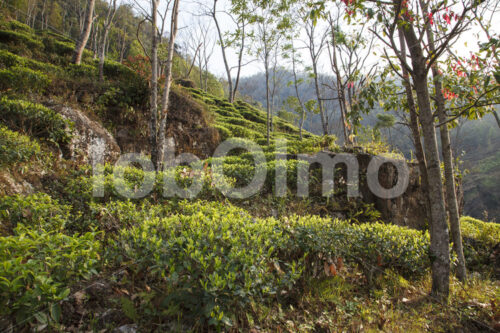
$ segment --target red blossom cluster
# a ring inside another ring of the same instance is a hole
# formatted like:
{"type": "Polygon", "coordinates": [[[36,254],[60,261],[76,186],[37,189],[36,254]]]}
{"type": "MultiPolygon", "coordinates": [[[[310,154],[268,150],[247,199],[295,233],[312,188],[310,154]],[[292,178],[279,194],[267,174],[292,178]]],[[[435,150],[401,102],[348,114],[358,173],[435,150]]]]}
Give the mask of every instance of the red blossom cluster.
{"type": "Polygon", "coordinates": [[[447,89],[443,89],[442,92],[444,97],[449,100],[452,100],[458,97],[458,95],[456,93],[452,92],[451,91],[447,89]]]}
{"type": "Polygon", "coordinates": [[[146,79],[150,77],[151,72],[148,57],[142,55],[138,55],[134,57],[130,56],[124,61],[124,65],[130,68],[136,72],[142,77],[146,79]]]}
{"type": "Polygon", "coordinates": [[[355,0],[340,0],[347,6],[353,5],[355,4],[355,0]]]}

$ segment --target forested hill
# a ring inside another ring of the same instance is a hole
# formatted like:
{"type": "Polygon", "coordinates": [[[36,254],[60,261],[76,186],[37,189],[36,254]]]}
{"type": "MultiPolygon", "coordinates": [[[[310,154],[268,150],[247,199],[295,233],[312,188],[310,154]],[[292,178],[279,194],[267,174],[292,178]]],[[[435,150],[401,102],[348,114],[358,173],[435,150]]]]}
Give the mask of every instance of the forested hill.
{"type": "MultiPolygon", "coordinates": [[[[463,174],[464,206],[464,214],[478,218],[486,218],[500,223],[500,212],[498,203],[500,199],[500,155],[500,130],[493,115],[488,114],[482,119],[471,121],[464,120],[451,130],[451,143],[455,156],[460,159],[459,166],[463,174]]],[[[363,116],[362,123],[369,133],[380,121],[377,116],[385,113],[393,116],[397,121],[390,127],[383,130],[382,140],[409,158],[415,155],[410,129],[406,124],[406,119],[402,118],[402,114],[397,110],[386,112],[377,105],[371,112],[363,116]]],[[[296,93],[293,84],[293,73],[282,68],[272,74],[279,78],[276,82],[276,88],[272,90],[274,94],[274,114],[286,118],[295,124],[299,125],[300,115],[286,102],[291,97],[295,97],[296,93]]],[[[266,106],[266,98],[265,87],[260,83],[266,78],[262,72],[242,79],[240,93],[247,101],[266,106]]],[[[332,125],[331,133],[342,139],[342,131],[338,101],[325,101],[325,106],[329,113],[332,125]]],[[[317,100],[314,83],[307,74],[301,72],[300,76],[304,81],[299,87],[299,94],[304,101],[317,100]]],[[[322,134],[321,119],[319,114],[307,113],[304,128],[313,133],[322,134]]],[[[326,99],[336,98],[336,93],[322,84],[321,94],[326,99]]],[[[329,76],[321,76],[320,81],[330,86],[336,78],[329,76]]],[[[365,139],[361,133],[361,140],[365,139]]]]}

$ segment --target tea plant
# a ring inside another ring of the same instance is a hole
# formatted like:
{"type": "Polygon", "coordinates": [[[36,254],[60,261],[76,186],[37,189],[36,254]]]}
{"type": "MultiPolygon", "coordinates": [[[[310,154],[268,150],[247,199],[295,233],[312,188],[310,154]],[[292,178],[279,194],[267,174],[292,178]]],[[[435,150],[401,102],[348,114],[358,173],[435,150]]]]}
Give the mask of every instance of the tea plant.
{"type": "Polygon", "coordinates": [[[71,133],[72,123],[54,111],[40,105],[21,100],[13,100],[3,97],[0,101],[0,120],[12,129],[18,130],[35,137],[43,139],[47,139],[59,144],[67,144],[71,139],[71,133]]]}

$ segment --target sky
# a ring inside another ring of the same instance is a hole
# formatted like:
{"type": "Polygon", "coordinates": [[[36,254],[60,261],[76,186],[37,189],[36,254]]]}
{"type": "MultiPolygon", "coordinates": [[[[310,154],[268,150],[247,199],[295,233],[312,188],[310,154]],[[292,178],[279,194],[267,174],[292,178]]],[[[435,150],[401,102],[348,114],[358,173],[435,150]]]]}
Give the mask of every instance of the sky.
{"type": "MultiPolygon", "coordinates": [[[[181,46],[194,41],[193,35],[199,25],[208,27],[207,40],[211,46],[208,50],[213,50],[209,63],[209,70],[218,77],[222,78],[226,78],[226,73],[220,46],[217,44],[218,38],[217,32],[212,18],[204,14],[207,12],[207,6],[213,6],[213,0],[182,0],[179,15],[179,33],[177,41],[181,46]]],[[[460,40],[457,41],[452,48],[460,55],[467,56],[470,51],[474,51],[478,49],[478,36],[483,42],[487,39],[480,29],[476,27],[471,30],[464,33],[460,40]]],[[[235,25],[232,20],[224,11],[228,9],[230,4],[230,0],[218,0],[218,12],[217,16],[222,30],[227,31],[235,29],[235,25]]],[[[252,62],[242,69],[242,76],[249,76],[264,71],[263,64],[255,60],[254,56],[245,56],[243,63],[252,62]]],[[[301,41],[306,39],[304,31],[295,44],[299,49],[298,51],[305,65],[308,65],[310,61],[310,56],[307,50],[300,47],[301,41]]],[[[325,49],[320,59],[319,71],[326,74],[331,73],[328,53],[325,49]]],[[[375,49],[377,56],[370,57],[367,63],[367,68],[380,61],[379,57],[382,53],[383,45],[377,42],[378,44],[375,49]]],[[[237,53],[233,50],[228,50],[227,55],[231,67],[236,65],[237,59],[237,53]]],[[[124,0],[141,4],[144,8],[148,8],[149,1],[143,0],[124,0]]],[[[500,32],[500,25],[493,25],[490,30],[498,35],[500,32]]],[[[287,67],[292,67],[287,60],[281,59],[279,64],[287,67]]],[[[493,22],[500,22],[500,11],[495,14],[498,19],[493,20],[493,22]]],[[[326,24],[318,27],[318,31],[326,28],[326,24]]],[[[342,29],[351,29],[346,26],[342,29]]],[[[164,5],[167,1],[161,1],[164,5]]]]}

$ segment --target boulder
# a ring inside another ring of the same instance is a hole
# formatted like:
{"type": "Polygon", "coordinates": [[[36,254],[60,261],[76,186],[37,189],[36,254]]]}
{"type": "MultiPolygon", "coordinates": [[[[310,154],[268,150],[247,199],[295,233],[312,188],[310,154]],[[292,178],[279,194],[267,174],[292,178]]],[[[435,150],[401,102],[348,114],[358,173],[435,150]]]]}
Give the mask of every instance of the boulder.
{"type": "Polygon", "coordinates": [[[53,108],[63,116],[74,123],[74,133],[73,138],[67,147],[63,151],[64,158],[79,160],[87,163],[98,162],[108,162],[113,163],[120,157],[121,151],[115,139],[99,122],[92,120],[80,110],[66,106],[53,108]]]}

